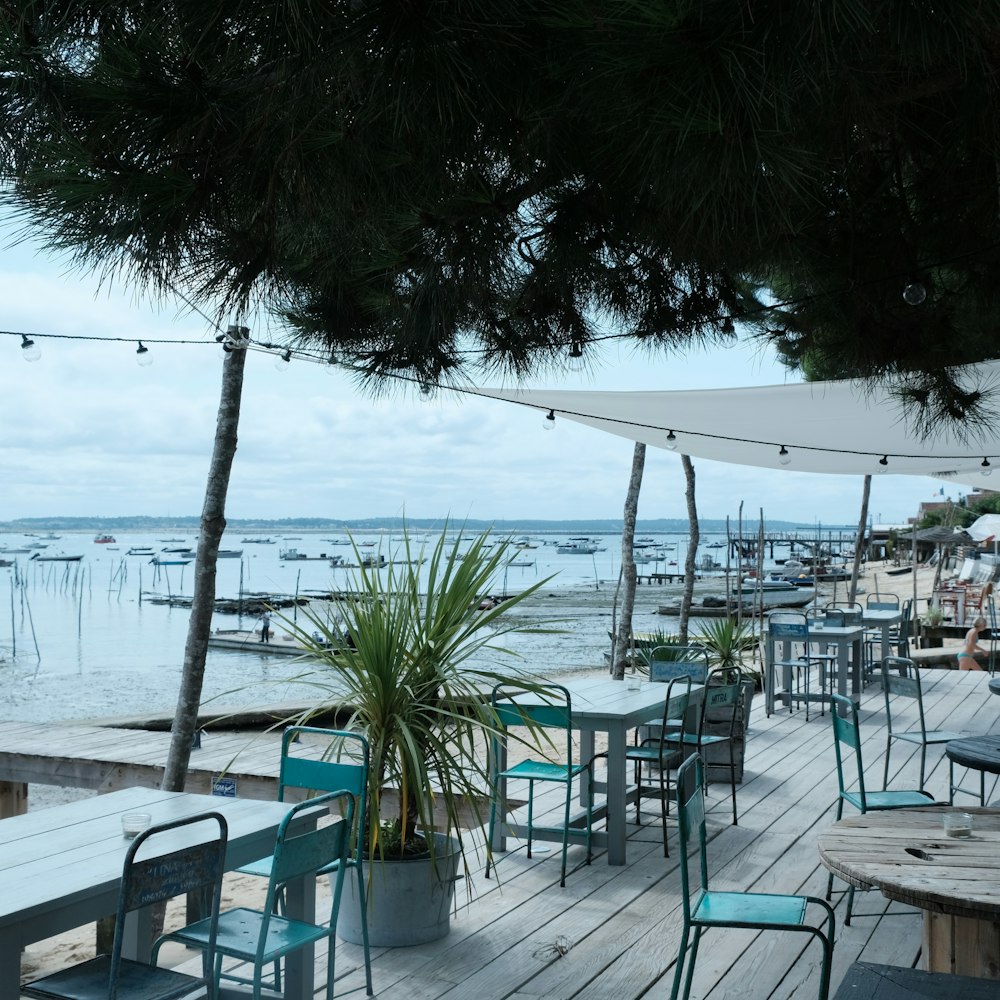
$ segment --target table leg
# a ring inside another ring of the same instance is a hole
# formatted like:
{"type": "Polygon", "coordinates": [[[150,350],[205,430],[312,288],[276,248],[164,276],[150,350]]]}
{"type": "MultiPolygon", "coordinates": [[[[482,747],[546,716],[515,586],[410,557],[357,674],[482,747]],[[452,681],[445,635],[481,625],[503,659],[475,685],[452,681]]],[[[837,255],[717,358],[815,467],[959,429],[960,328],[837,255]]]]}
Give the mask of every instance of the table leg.
{"type": "Polygon", "coordinates": [[[1000,922],[940,914],[923,911],[923,963],[927,971],[962,975],[994,980],[1000,979],[997,971],[1000,966],[1000,922]]]}
{"type": "MultiPolygon", "coordinates": [[[[314,991],[314,966],[315,946],[311,944],[290,954],[286,959],[283,983],[285,1000],[312,1000],[314,991]]],[[[287,915],[293,919],[298,919],[310,923],[316,923],[316,878],[296,879],[287,885],[286,890],[287,915]]]]}
{"type": "Polygon", "coordinates": [[[16,998],[20,996],[20,965],[22,945],[16,934],[4,933],[0,935],[0,997],[8,998],[16,998]]]}
{"type": "MultiPolygon", "coordinates": [[[[506,797],[507,785],[507,778],[500,778],[496,783],[498,801],[496,807],[497,820],[494,827],[494,834],[491,849],[498,852],[506,850],[506,837],[507,801],[506,797]]],[[[503,738],[497,741],[498,751],[495,760],[491,758],[489,776],[490,788],[493,787],[495,773],[505,771],[508,763],[506,729],[503,738]]]]}
{"type": "Polygon", "coordinates": [[[612,724],[608,731],[607,825],[608,833],[608,864],[613,865],[624,865],[626,861],[626,760],[625,756],[626,738],[626,729],[623,722],[617,722],[612,724]]]}

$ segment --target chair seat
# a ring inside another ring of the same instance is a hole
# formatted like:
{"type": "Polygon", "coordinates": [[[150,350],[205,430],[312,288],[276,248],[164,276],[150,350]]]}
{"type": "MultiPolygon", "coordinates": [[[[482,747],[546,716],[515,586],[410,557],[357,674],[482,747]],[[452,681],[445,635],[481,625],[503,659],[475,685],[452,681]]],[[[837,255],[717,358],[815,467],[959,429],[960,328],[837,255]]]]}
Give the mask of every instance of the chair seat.
{"type": "Polygon", "coordinates": [[[925,734],[926,739],[919,731],[912,731],[892,732],[892,737],[898,739],[917,744],[925,743],[932,744],[949,742],[953,740],[963,738],[963,734],[944,730],[928,730],[925,734]]]}
{"type": "Polygon", "coordinates": [[[718,891],[707,891],[702,896],[693,913],[693,919],[699,923],[731,926],[745,923],[757,927],[764,925],[785,926],[800,926],[804,919],[807,902],[806,897],[718,891]]]}
{"type": "MultiPolygon", "coordinates": [[[[867,811],[872,811],[912,807],[919,807],[937,804],[936,800],[930,794],[917,791],[903,790],[866,791],[866,801],[867,811]]],[[[861,811],[862,807],[860,795],[854,792],[844,791],[841,796],[861,811]]]]}
{"type": "MultiPolygon", "coordinates": [[[[109,955],[103,955],[21,986],[21,993],[25,996],[63,1000],[107,1000],[111,960],[109,955]]],[[[123,959],[120,968],[118,990],[119,996],[131,1000],[171,1000],[187,995],[204,986],[200,979],[168,969],[123,959]]]]}
{"type": "Polygon", "coordinates": [[[546,761],[538,761],[529,759],[521,762],[499,773],[499,777],[529,780],[564,781],[579,774],[586,769],[586,765],[574,765],[568,768],[564,765],[546,761]]]}
{"type": "MultiPolygon", "coordinates": [[[[216,949],[218,954],[252,961],[257,952],[264,913],[246,908],[237,908],[220,914],[216,949]]],[[[271,914],[266,941],[263,948],[262,961],[267,964],[307,944],[329,937],[329,931],[323,927],[271,914]]],[[[167,936],[171,940],[190,944],[195,947],[203,947],[208,943],[209,921],[199,921],[167,936]]]]}
{"type": "Polygon", "coordinates": [[[680,754],[675,751],[661,752],[658,739],[654,745],[627,747],[625,756],[627,761],[650,763],[655,763],[661,766],[671,766],[680,759],[680,754]]]}

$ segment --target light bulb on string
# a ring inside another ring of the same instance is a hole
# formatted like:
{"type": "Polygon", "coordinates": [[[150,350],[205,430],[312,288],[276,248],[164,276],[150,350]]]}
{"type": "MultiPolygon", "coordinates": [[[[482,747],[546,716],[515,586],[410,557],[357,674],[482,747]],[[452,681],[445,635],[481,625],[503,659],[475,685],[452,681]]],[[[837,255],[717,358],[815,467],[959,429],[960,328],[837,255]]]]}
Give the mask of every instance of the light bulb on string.
{"type": "Polygon", "coordinates": [[[906,304],[913,306],[917,306],[922,304],[926,300],[927,294],[925,286],[920,282],[911,282],[906,285],[903,290],[903,299],[906,304]]]}
{"type": "Polygon", "coordinates": [[[985,477],[989,477],[992,473],[992,469],[990,461],[985,456],[981,464],[981,475],[985,477]]]}
{"type": "Polygon", "coordinates": [[[676,450],[678,446],[675,434],[673,430],[669,430],[666,439],[666,447],[670,450],[676,450]]]}
{"type": "Polygon", "coordinates": [[[554,410],[550,409],[545,417],[543,421],[543,429],[550,432],[555,427],[555,415],[554,410]]]}
{"type": "Polygon", "coordinates": [[[884,455],[880,458],[878,463],[879,467],[877,471],[880,473],[885,473],[887,470],[889,464],[887,455],[884,455]]]}
{"type": "Polygon", "coordinates": [[[433,394],[433,386],[427,382],[420,382],[419,389],[420,395],[425,399],[431,398],[433,394]]]}
{"type": "Polygon", "coordinates": [[[786,447],[782,445],[779,450],[779,464],[784,465],[788,465],[791,461],[791,457],[786,447]]]}
{"type": "Polygon", "coordinates": [[[274,369],[279,372],[289,371],[292,354],[290,349],[287,349],[280,354],[276,356],[273,365],[274,369]]]}
{"type": "Polygon", "coordinates": [[[136,352],[136,362],[141,367],[148,367],[152,365],[154,360],[152,355],[148,348],[139,340],[136,352]]]}
{"type": "Polygon", "coordinates": [[[22,357],[26,362],[36,362],[41,356],[41,352],[39,347],[35,344],[34,340],[30,339],[27,335],[22,334],[22,341],[21,345],[22,357]]]}
{"type": "Polygon", "coordinates": [[[579,342],[573,342],[569,351],[569,359],[566,365],[570,371],[577,372],[582,372],[585,366],[584,364],[582,347],[579,342]]]}

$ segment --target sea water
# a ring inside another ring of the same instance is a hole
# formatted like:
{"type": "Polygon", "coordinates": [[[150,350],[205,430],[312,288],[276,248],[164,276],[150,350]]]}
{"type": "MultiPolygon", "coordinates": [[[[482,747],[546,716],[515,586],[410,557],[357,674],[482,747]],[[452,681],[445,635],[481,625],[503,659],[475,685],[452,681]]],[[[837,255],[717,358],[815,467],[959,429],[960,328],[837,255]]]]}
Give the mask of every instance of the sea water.
{"type": "MultiPolygon", "coordinates": [[[[135,715],[172,714],[178,692],[190,611],[156,600],[171,596],[192,596],[195,564],[154,566],[148,556],[127,555],[129,548],[149,547],[162,559],[175,558],[161,550],[197,542],[163,530],[157,534],[116,534],[114,544],[95,544],[93,534],[64,534],[38,553],[84,555],[79,562],[37,561],[26,554],[6,555],[19,565],[0,570],[0,668],[7,683],[0,718],[35,721],[105,718],[135,715]]],[[[567,536],[531,536],[528,548],[510,552],[515,563],[496,577],[494,594],[514,594],[543,578],[562,624],[558,635],[509,637],[502,643],[520,653],[519,663],[546,673],[600,664],[607,643],[621,554],[620,536],[592,537],[600,550],[592,554],[558,554],[556,543],[567,536]],[[571,595],[593,593],[584,603],[571,595]]],[[[346,536],[329,532],[289,535],[226,534],[222,549],[243,549],[242,557],[218,560],[216,596],[235,599],[242,593],[309,596],[350,589],[354,574],[318,558],[296,561],[280,559],[281,553],[292,548],[307,555],[354,557],[346,536]]],[[[202,705],[209,708],[301,700],[293,682],[306,668],[301,660],[269,653],[264,645],[250,653],[208,649],[202,705]]],[[[678,572],[686,556],[686,536],[660,533],[652,538],[663,558],[638,566],[639,573],[678,572]]],[[[362,551],[401,557],[402,539],[390,535],[354,536],[362,551]]],[[[214,614],[212,629],[257,629],[260,623],[255,615],[214,614]]],[[[700,550],[725,563],[725,548],[708,547],[725,539],[721,536],[704,536],[700,550]]],[[[0,548],[17,548],[40,540],[12,534],[0,535],[0,548]]],[[[281,614],[301,622],[301,611],[291,608],[281,614]]],[[[409,540],[415,555],[424,541],[419,535],[409,540]]],[[[656,627],[648,621],[634,624],[636,629],[656,627]]],[[[281,633],[284,623],[278,616],[273,627],[281,633]]]]}

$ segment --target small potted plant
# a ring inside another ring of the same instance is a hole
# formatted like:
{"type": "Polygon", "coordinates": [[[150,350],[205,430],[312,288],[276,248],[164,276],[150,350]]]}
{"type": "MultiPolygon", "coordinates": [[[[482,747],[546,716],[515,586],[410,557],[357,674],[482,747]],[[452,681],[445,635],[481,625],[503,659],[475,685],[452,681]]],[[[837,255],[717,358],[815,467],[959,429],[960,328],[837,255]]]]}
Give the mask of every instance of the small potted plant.
{"type": "MultiPolygon", "coordinates": [[[[517,671],[510,664],[504,672],[478,665],[486,651],[493,662],[514,656],[498,643],[506,633],[552,629],[513,624],[505,617],[507,609],[530,596],[551,579],[543,579],[499,603],[488,598],[510,558],[508,541],[495,544],[486,531],[469,542],[448,541],[447,525],[433,544],[414,552],[407,533],[395,560],[367,566],[356,549],[358,568],[353,594],[337,601],[332,618],[307,609],[297,625],[289,622],[289,628],[319,665],[296,680],[310,686],[317,696],[312,709],[294,721],[305,722],[317,715],[337,714],[339,728],[357,729],[367,736],[371,752],[367,809],[362,828],[367,858],[369,935],[372,946],[422,943],[447,934],[453,889],[459,864],[467,866],[462,828],[481,826],[488,817],[488,763],[484,749],[499,726],[488,695],[495,683],[517,671]]],[[[347,940],[360,941],[360,904],[345,891],[339,934],[347,940]]]]}

